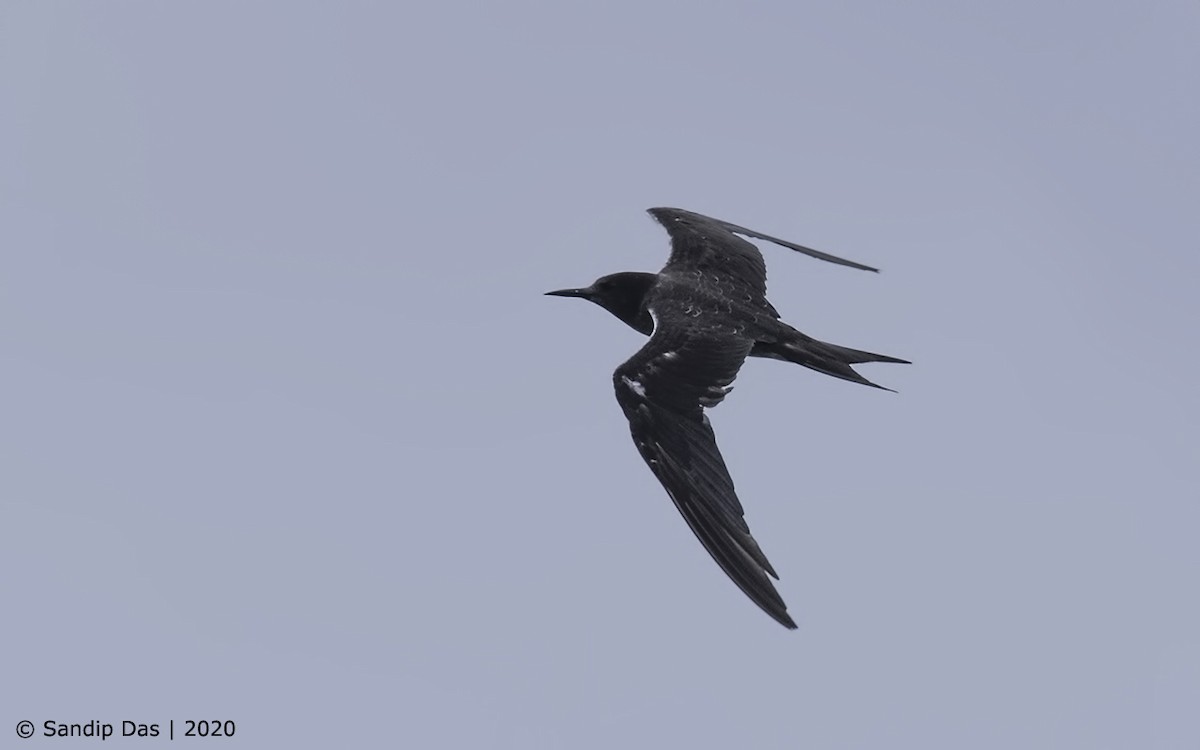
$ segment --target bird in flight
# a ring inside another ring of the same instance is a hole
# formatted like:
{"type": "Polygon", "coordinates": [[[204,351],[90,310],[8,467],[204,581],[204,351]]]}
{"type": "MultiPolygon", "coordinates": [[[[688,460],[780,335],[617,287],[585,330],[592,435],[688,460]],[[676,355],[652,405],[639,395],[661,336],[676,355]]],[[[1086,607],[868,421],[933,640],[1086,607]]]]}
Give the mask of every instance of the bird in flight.
{"type": "Polygon", "coordinates": [[[649,338],[647,343],[613,373],[616,398],[629,422],[634,444],[698,539],[724,571],[750,599],[775,620],[791,630],[797,627],[771,580],[779,577],[751,534],[705,410],[723,401],[747,355],[796,363],[837,378],[879,388],[850,367],[865,362],[909,363],[904,360],[818,341],[785,324],[766,297],[766,263],[756,246],[739,235],[763,240],[833,263],[869,271],[878,269],[804,247],[727,222],[677,208],[653,208],[648,211],[667,231],[671,240],[670,258],[659,273],[625,272],[603,276],[587,287],[552,291],[548,295],[588,299],[649,338]]]}

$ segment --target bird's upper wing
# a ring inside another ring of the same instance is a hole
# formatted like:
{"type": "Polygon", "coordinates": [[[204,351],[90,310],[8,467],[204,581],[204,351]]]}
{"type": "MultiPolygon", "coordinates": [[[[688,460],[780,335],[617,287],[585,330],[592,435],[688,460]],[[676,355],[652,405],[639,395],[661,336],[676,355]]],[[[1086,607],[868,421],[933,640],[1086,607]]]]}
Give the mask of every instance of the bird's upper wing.
{"type": "Polygon", "coordinates": [[[613,373],[617,400],[628,418],[635,445],[699,540],[731,579],[763,610],[787,628],[797,627],[767,575],[778,577],[749,531],[730,476],[716,444],[715,436],[703,408],[722,401],[754,341],[731,333],[705,329],[678,313],[661,322],[653,307],[655,330],[647,344],[613,373]]]}
{"type": "Polygon", "coordinates": [[[700,270],[706,274],[728,277],[759,296],[766,295],[766,267],[760,251],[751,243],[737,234],[768,241],[828,262],[874,272],[878,269],[783,240],[721,220],[677,208],[652,208],[647,211],[664,226],[672,240],[672,251],[664,272],[700,270]]]}

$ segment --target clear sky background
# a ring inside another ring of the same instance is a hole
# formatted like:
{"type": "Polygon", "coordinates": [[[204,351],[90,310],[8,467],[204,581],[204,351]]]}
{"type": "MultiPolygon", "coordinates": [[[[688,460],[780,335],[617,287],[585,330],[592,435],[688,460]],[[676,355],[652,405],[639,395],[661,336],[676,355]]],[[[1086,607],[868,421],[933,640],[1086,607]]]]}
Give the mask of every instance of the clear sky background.
{"type": "Polygon", "coordinates": [[[1197,748],[1200,744],[1200,363],[1197,346],[1200,215],[1200,7],[1193,2],[840,3],[524,2],[496,3],[5,3],[0,10],[0,493],[0,595],[5,603],[0,723],[8,747],[16,722],[235,719],[234,747],[591,748],[1197,748]],[[702,550],[633,448],[609,378],[643,339],[598,308],[541,294],[618,270],[658,270],[668,239],[642,210],[659,204],[697,210],[885,269],[873,276],[765,245],[773,304],[799,329],[826,340],[912,359],[915,365],[861,368],[899,395],[862,388],[776,361],[751,361],[712,418],[755,534],[777,569],[799,631],[781,629],[740,594],[702,550]]]}

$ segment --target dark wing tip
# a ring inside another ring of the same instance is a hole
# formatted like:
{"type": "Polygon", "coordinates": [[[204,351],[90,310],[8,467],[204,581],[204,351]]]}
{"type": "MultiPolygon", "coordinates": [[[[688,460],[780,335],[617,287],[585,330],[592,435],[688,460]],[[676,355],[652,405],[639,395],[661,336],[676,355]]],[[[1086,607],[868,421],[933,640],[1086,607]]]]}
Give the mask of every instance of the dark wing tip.
{"type": "Polygon", "coordinates": [[[678,208],[668,207],[647,208],[648,213],[664,226],[670,221],[690,220],[693,224],[699,223],[717,227],[729,233],[766,241],[830,263],[880,274],[880,269],[784,240],[719,219],[678,208]]]}
{"type": "Polygon", "coordinates": [[[735,585],[770,617],[785,627],[795,630],[796,624],[787,614],[787,606],[770,580],[779,578],[743,520],[742,509],[707,420],[682,415],[643,399],[639,392],[643,388],[618,370],[614,377],[618,400],[629,419],[632,437],[639,452],[704,548],[735,585]]]}

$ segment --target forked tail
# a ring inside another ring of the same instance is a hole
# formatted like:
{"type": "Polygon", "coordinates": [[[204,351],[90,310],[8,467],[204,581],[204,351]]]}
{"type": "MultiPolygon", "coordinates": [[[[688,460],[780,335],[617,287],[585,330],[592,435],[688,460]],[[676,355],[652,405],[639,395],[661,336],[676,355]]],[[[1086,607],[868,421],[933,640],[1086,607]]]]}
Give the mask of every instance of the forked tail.
{"type": "Polygon", "coordinates": [[[752,355],[783,359],[840,379],[894,392],[894,390],[874,383],[855,371],[850,365],[873,362],[911,364],[907,360],[845,347],[816,340],[797,331],[786,341],[767,343],[759,342],[752,351],[752,355]]]}

